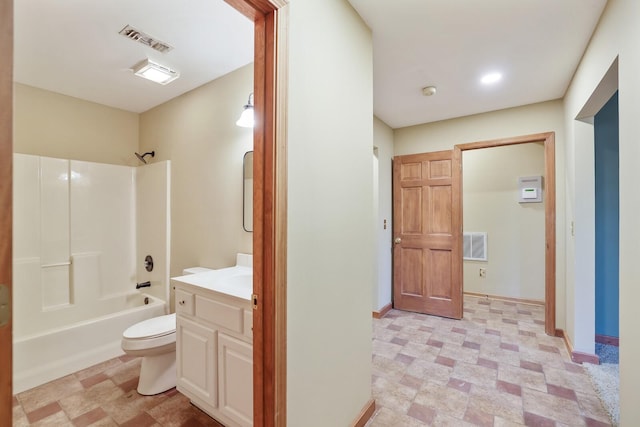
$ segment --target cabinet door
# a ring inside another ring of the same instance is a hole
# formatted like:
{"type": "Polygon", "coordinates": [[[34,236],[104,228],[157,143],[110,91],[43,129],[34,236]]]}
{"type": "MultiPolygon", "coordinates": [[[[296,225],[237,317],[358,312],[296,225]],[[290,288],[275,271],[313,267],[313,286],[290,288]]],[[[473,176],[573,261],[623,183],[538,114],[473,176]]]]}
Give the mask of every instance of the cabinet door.
{"type": "Polygon", "coordinates": [[[218,336],[218,359],[219,381],[219,411],[242,426],[252,426],[253,418],[253,374],[252,345],[220,332],[218,336]]]}
{"type": "Polygon", "coordinates": [[[190,320],[178,317],[176,328],[176,346],[177,384],[178,390],[187,396],[194,399],[198,398],[209,404],[213,408],[217,407],[217,331],[200,325],[190,320]]]}

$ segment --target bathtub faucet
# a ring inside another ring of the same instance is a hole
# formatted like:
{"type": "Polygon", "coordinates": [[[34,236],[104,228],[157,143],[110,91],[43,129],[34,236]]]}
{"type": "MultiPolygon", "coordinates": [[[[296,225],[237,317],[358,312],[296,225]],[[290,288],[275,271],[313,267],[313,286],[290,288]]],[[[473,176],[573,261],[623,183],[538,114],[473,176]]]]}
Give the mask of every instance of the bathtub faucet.
{"type": "Polygon", "coordinates": [[[139,289],[145,287],[150,287],[151,285],[150,281],[145,281],[147,282],[137,283],[136,285],[136,289],[139,289]]]}

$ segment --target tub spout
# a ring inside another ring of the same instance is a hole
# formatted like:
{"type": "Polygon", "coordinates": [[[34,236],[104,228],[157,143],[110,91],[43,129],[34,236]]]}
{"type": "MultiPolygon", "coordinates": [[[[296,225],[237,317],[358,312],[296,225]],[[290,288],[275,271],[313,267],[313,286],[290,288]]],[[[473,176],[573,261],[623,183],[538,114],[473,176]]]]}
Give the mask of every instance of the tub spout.
{"type": "Polygon", "coordinates": [[[137,283],[136,285],[136,289],[139,289],[145,287],[150,287],[151,285],[150,281],[145,281],[147,282],[137,283]]]}

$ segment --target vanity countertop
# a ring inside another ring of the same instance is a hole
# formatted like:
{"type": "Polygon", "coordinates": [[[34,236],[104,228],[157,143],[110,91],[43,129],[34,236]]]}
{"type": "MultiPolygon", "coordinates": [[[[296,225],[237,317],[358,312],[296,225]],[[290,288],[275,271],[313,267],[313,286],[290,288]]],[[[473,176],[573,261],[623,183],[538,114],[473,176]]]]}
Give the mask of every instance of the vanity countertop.
{"type": "Polygon", "coordinates": [[[236,266],[227,268],[214,270],[170,278],[171,280],[185,284],[210,290],[219,293],[250,301],[253,290],[253,271],[251,267],[241,266],[236,266]]]}

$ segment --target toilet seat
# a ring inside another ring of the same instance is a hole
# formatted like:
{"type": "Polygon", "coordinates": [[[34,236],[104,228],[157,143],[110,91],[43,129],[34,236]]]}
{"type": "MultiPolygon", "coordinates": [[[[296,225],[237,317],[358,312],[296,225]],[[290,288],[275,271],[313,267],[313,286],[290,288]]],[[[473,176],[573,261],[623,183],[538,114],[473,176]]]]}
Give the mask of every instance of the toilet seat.
{"type": "Polygon", "coordinates": [[[153,349],[155,354],[175,350],[176,336],[176,315],[173,313],[168,315],[160,316],[143,321],[133,325],[124,331],[122,339],[122,348],[124,351],[134,355],[142,355],[133,352],[144,351],[153,349]]]}

